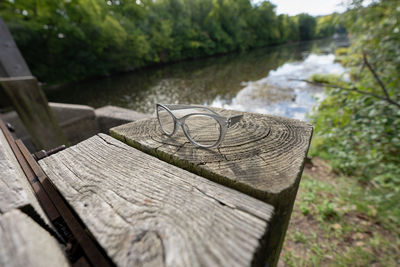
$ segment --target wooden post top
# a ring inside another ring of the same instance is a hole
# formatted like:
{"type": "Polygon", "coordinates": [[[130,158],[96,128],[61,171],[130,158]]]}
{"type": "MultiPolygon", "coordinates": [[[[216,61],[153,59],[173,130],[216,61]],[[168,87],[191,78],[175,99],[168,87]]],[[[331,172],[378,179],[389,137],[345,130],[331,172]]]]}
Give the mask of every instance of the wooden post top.
{"type": "Polygon", "coordinates": [[[198,148],[189,143],[180,127],[173,137],[163,136],[156,118],[147,119],[130,123],[116,127],[109,130],[112,136],[147,153],[154,155],[166,161],[215,181],[234,188],[272,204],[276,202],[275,197],[286,190],[290,190],[299,181],[312,134],[312,125],[296,120],[251,113],[245,113],[220,109],[215,110],[222,115],[244,114],[242,121],[228,129],[224,140],[218,148],[208,149],[198,148]]]}
{"type": "MultiPolygon", "coordinates": [[[[128,144],[156,157],[209,179],[252,196],[272,205],[274,209],[274,216],[271,222],[268,235],[266,239],[266,262],[270,266],[276,266],[289,222],[311,138],[313,129],[312,125],[296,120],[251,113],[214,109],[222,115],[229,116],[240,114],[244,115],[241,121],[229,128],[222,143],[218,148],[208,149],[195,147],[188,141],[181,128],[171,138],[162,133],[156,117],[122,125],[109,130],[112,136],[128,144]]],[[[207,131],[207,127],[197,127],[198,131],[207,131]]]]}

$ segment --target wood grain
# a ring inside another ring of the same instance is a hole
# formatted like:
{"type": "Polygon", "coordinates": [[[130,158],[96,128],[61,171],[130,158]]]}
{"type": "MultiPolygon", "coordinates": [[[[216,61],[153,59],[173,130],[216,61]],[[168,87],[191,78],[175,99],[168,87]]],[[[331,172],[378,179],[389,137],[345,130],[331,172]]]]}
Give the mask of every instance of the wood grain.
{"type": "Polygon", "coordinates": [[[0,216],[0,266],[15,267],[38,266],[70,266],[58,243],[49,233],[42,228],[26,215],[17,210],[12,210],[0,216]]]}
{"type": "Polygon", "coordinates": [[[263,239],[266,235],[273,208],[267,204],[238,192],[224,187],[143,153],[103,134],[99,134],[77,145],[39,161],[40,165],[53,183],[79,216],[112,260],[119,266],[247,266],[257,263],[264,254],[263,239]]]}
{"type": "Polygon", "coordinates": [[[244,113],[219,109],[214,109],[219,113],[226,116],[238,114],[244,114],[243,120],[229,129],[220,147],[212,149],[195,148],[184,135],[180,128],[172,138],[162,134],[156,118],[138,121],[110,129],[111,136],[145,152],[197,174],[250,195],[274,206],[275,210],[275,216],[271,226],[271,235],[268,239],[269,252],[274,251],[273,255],[269,255],[268,263],[272,266],[276,265],[289,221],[301,176],[313,129],[311,125],[297,120],[283,118],[252,113],[244,113]]]}
{"type": "Polygon", "coordinates": [[[54,115],[48,104],[47,100],[35,77],[27,76],[28,77],[6,78],[0,78],[0,88],[2,88],[11,101],[21,120],[32,137],[32,139],[37,149],[50,149],[68,143],[68,142],[56,120],[54,115]]]}
{"type": "Polygon", "coordinates": [[[28,181],[2,131],[0,129],[0,204],[0,214],[15,209],[20,209],[31,217],[40,224],[44,225],[49,223],[41,207],[40,206],[28,181]]]}

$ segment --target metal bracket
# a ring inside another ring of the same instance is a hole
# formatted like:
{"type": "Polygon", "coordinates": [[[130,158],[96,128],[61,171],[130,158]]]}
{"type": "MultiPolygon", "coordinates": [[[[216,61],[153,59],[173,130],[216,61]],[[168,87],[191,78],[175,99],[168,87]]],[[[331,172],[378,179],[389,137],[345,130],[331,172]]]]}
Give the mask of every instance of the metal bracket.
{"type": "Polygon", "coordinates": [[[47,151],[43,150],[41,150],[32,154],[33,158],[37,161],[41,159],[45,158],[49,156],[65,149],[67,147],[64,145],[62,145],[47,151]]]}

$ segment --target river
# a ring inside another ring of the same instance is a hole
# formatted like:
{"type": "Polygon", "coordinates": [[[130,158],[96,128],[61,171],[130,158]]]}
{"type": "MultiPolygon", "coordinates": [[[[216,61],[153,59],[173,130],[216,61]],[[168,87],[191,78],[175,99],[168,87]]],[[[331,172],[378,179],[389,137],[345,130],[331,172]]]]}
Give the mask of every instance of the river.
{"type": "Polygon", "coordinates": [[[55,89],[45,89],[49,101],[90,105],[96,108],[107,105],[115,105],[147,113],[153,113],[155,103],[180,103],[201,104],[210,106],[269,114],[305,120],[308,114],[319,102],[324,96],[322,88],[310,85],[304,82],[295,81],[291,79],[306,79],[314,73],[329,74],[343,74],[345,70],[340,64],[335,62],[334,51],[336,47],[346,44],[345,40],[330,39],[261,48],[246,52],[182,62],[143,69],[135,72],[116,75],[103,78],[92,79],[78,83],[64,85],[55,89]]]}

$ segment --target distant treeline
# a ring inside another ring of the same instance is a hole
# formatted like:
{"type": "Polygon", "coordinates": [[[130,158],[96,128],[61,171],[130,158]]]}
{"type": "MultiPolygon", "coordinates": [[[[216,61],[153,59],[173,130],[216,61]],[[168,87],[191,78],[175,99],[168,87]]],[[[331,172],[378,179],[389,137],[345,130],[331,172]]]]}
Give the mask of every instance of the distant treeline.
{"type": "Polygon", "coordinates": [[[50,83],[63,82],[82,79],[86,77],[132,70],[148,65],[237,51],[242,51],[250,48],[293,41],[307,40],[329,36],[335,32],[334,15],[317,18],[304,14],[293,17],[285,15],[276,15],[273,4],[265,1],[255,5],[248,0],[101,0],[7,0],[0,2],[0,14],[6,22],[33,73],[42,81],[50,83]]]}

